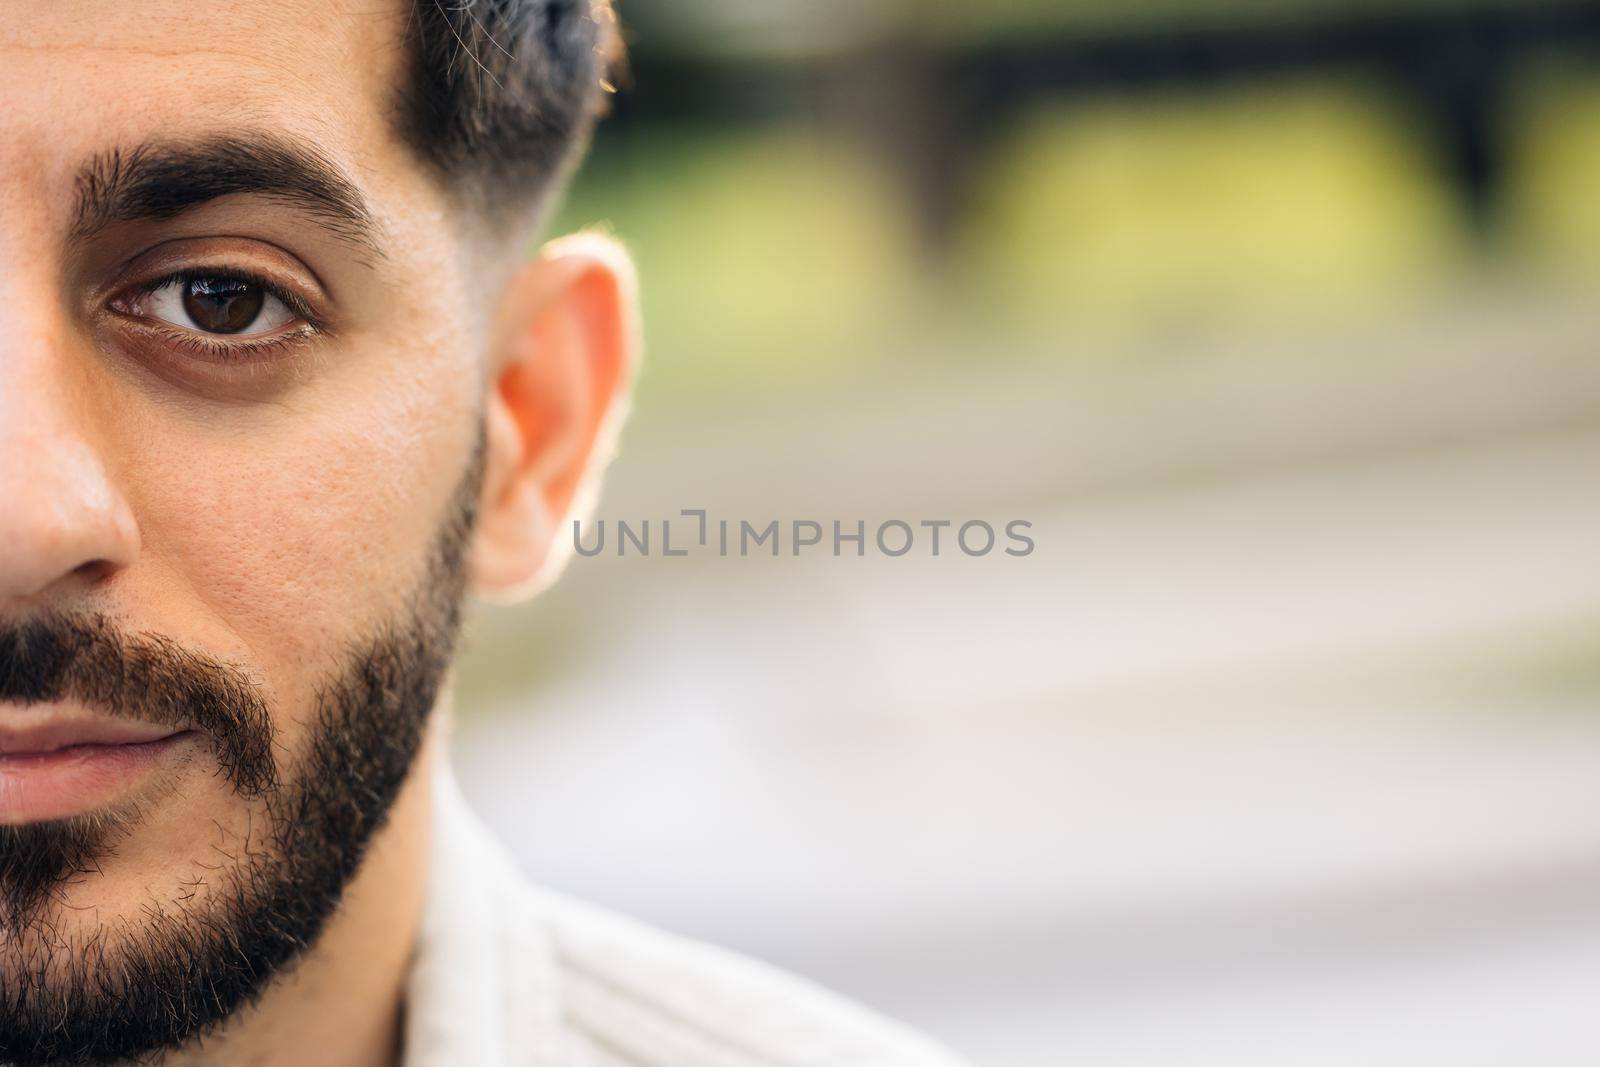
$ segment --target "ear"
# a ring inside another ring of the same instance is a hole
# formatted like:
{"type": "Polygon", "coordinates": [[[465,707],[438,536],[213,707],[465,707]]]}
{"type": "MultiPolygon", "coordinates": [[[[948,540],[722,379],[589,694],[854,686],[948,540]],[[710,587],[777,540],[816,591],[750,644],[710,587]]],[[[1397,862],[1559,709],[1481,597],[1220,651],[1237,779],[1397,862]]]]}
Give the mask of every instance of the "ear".
{"type": "Polygon", "coordinates": [[[494,335],[486,421],[484,490],[472,550],[471,581],[476,594],[496,599],[516,599],[530,595],[558,574],[572,539],[559,535],[592,499],[624,416],[638,354],[637,285],[631,261],[619,243],[597,234],[580,234],[550,242],[511,279],[494,335]]]}

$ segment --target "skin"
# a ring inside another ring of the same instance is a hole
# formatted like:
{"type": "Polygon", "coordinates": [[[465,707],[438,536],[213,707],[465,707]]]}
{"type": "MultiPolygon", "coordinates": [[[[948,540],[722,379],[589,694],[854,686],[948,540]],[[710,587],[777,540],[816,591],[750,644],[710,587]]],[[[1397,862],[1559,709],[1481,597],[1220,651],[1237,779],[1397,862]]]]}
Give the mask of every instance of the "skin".
{"type": "MultiPolygon", "coordinates": [[[[636,354],[632,273],[621,250],[592,236],[557,241],[524,262],[528,228],[489,227],[459,206],[392,130],[406,6],[305,0],[207,4],[202,19],[179,4],[62,1],[5,5],[0,17],[0,502],[0,617],[94,610],[249,669],[268,698],[288,766],[301,749],[316,684],[336,667],[335,652],[404,605],[483,425],[488,462],[470,571],[474,591],[497,599],[527,595],[558,566],[553,534],[592,485],[618,417],[636,354]],[[378,225],[377,254],[352,247],[311,212],[276,197],[233,195],[159,222],[118,223],[85,241],[72,238],[74,174],[90,156],[148,140],[254,131],[307,138],[356,185],[378,225]],[[158,246],[185,267],[266,270],[297,287],[327,321],[326,331],[243,364],[204,359],[111,306],[158,246]]],[[[168,1062],[378,1064],[395,1060],[405,970],[420,915],[428,845],[430,766],[439,759],[445,708],[436,710],[422,756],[325,935],[299,965],[216,1035],[168,1062]]],[[[142,902],[169,898],[216,854],[250,842],[249,811],[203,755],[145,801],[141,820],[100,871],[63,888],[67,932],[138,915],[142,902]]]]}

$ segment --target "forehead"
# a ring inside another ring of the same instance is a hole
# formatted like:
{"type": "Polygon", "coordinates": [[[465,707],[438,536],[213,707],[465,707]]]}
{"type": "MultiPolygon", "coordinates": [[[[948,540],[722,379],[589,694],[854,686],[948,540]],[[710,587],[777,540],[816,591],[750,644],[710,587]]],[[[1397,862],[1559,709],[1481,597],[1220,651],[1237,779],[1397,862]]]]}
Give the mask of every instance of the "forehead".
{"type": "Polygon", "coordinates": [[[29,195],[28,185],[44,184],[55,190],[88,155],[141,141],[246,130],[266,130],[306,139],[366,178],[399,161],[401,150],[393,131],[392,110],[402,71],[401,38],[406,14],[398,0],[281,0],[180,4],[127,0],[52,0],[48,3],[0,3],[0,194],[29,195]]]}

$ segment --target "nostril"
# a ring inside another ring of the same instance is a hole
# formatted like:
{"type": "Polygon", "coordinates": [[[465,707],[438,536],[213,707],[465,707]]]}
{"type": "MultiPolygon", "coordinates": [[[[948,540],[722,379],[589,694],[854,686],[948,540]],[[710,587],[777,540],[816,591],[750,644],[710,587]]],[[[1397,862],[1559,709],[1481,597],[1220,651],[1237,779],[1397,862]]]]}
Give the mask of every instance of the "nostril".
{"type": "Polygon", "coordinates": [[[71,573],[72,577],[86,586],[94,587],[109,579],[117,568],[113,562],[103,559],[95,559],[79,564],[71,573]]]}

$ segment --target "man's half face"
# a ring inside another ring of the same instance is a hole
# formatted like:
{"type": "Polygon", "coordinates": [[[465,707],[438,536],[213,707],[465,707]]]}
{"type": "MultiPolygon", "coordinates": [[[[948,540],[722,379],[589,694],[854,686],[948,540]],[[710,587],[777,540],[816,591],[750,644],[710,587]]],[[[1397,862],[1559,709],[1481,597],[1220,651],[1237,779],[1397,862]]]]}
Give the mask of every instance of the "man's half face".
{"type": "Polygon", "coordinates": [[[481,480],[484,299],[443,195],[393,131],[405,6],[388,13],[310,1],[268,4],[51,3],[6,5],[0,29],[0,911],[0,1060],[125,1054],[178,1041],[230,1011],[316,935],[410,766],[454,636],[466,541],[481,480]]]}

